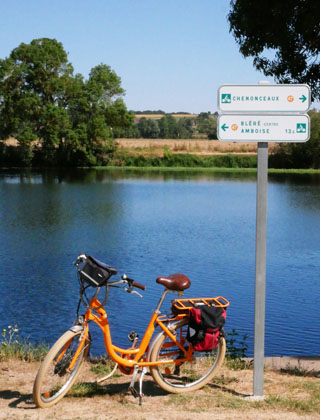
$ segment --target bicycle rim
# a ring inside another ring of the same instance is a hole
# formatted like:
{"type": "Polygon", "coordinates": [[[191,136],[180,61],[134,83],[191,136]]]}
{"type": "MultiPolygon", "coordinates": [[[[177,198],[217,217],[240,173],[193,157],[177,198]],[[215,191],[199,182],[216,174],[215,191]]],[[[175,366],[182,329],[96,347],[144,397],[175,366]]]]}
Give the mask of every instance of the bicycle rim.
{"type": "Polygon", "coordinates": [[[58,402],[68,391],[76,379],[80,371],[80,368],[89,351],[89,341],[85,342],[71,370],[69,368],[70,364],[78,348],[81,344],[81,331],[76,333],[68,330],[52,347],[48,354],[41,365],[35,382],[33,395],[36,405],[40,407],[48,407],[58,402]]]}
{"type": "MultiPolygon", "coordinates": [[[[171,359],[175,360],[175,363],[162,364],[151,368],[151,372],[154,379],[158,385],[169,392],[178,393],[190,392],[201,388],[215,376],[225,357],[225,341],[223,337],[220,337],[217,348],[207,352],[194,352],[191,360],[183,362],[178,361],[184,357],[178,346],[163,332],[155,344],[150,357],[151,361],[162,361],[171,359]]],[[[177,323],[170,329],[175,331],[176,336],[184,348],[188,348],[189,344],[186,339],[187,333],[187,328],[188,320],[184,320],[177,323]]]]}

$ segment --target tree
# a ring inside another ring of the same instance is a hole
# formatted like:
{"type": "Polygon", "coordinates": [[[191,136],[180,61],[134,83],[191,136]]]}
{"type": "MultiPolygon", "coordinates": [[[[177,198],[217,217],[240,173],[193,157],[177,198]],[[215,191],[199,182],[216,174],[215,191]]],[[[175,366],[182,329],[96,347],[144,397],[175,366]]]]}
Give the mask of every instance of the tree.
{"type": "Polygon", "coordinates": [[[158,123],[152,119],[148,118],[142,117],[139,121],[137,125],[138,131],[139,129],[140,135],[144,138],[158,138],[160,132],[158,123]]]}
{"type": "Polygon", "coordinates": [[[70,116],[71,128],[71,137],[69,131],[67,134],[61,148],[63,157],[66,153],[70,155],[77,155],[79,159],[82,155],[81,162],[86,155],[90,164],[98,164],[103,163],[101,157],[112,153],[115,149],[115,143],[113,139],[131,126],[133,122],[134,117],[133,113],[128,112],[123,101],[119,96],[123,95],[124,91],[121,87],[121,80],[111,68],[104,64],[100,64],[92,69],[86,82],[81,75],[77,75],[67,92],[68,111],[70,116]]]}
{"type": "Polygon", "coordinates": [[[203,112],[198,115],[196,119],[197,127],[199,133],[206,134],[208,137],[208,139],[217,139],[217,116],[213,115],[209,112],[203,112]]]}
{"type": "Polygon", "coordinates": [[[231,0],[231,10],[228,16],[231,31],[235,37],[240,47],[240,51],[244,57],[254,56],[254,66],[268,76],[273,76],[279,83],[305,83],[310,85],[313,95],[313,99],[320,99],[320,64],[319,60],[320,46],[320,15],[319,0],[272,0],[261,2],[254,0],[231,0]]]}
{"type": "Polygon", "coordinates": [[[277,147],[275,153],[270,156],[270,167],[281,168],[309,168],[320,169],[320,112],[313,110],[308,112],[311,122],[311,131],[310,140],[306,143],[280,143],[277,147]]]}
{"type": "Polygon", "coordinates": [[[181,139],[190,137],[190,133],[186,127],[186,125],[185,121],[181,121],[178,119],[169,114],[165,114],[159,121],[160,137],[162,138],[181,139]]]}
{"type": "Polygon", "coordinates": [[[194,119],[189,117],[178,118],[178,124],[180,128],[180,138],[192,138],[194,129],[194,119]]]}
{"type": "Polygon", "coordinates": [[[73,68],[61,43],[54,39],[43,38],[34,40],[29,44],[23,43],[12,51],[9,57],[0,61],[0,138],[5,139],[11,136],[18,140],[22,163],[27,165],[31,163],[35,152],[41,164],[96,164],[103,163],[105,157],[113,151],[115,146],[113,139],[114,134],[132,125],[134,115],[128,112],[122,98],[124,91],[121,87],[121,80],[109,66],[101,64],[92,69],[87,81],[79,74],[73,76],[73,68]]]}
{"type": "Polygon", "coordinates": [[[49,149],[49,143],[54,146],[57,140],[57,118],[53,115],[56,109],[59,115],[66,83],[73,71],[71,64],[67,62],[67,55],[60,42],[44,38],[32,41],[29,45],[23,43],[11,52],[9,58],[0,61],[0,116],[1,120],[0,135],[4,139],[10,136],[16,137],[20,145],[22,159],[27,165],[32,157],[31,145],[34,140],[45,135],[44,142],[44,150],[49,149]],[[54,119],[51,132],[45,133],[45,128],[52,117],[54,119]]]}

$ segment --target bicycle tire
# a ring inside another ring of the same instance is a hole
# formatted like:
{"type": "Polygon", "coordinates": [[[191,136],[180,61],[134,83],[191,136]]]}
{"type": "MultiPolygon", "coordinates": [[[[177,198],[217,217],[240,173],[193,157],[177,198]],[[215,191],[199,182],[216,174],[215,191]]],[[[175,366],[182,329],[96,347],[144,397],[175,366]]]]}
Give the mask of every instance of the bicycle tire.
{"type": "Polygon", "coordinates": [[[67,369],[78,347],[82,342],[80,339],[82,331],[75,332],[68,330],[59,338],[51,348],[40,367],[36,377],[33,389],[33,399],[36,405],[41,408],[46,408],[55,404],[63,398],[72,386],[80,372],[80,369],[88,354],[90,345],[89,339],[84,343],[84,347],[81,351],[73,367],[72,371],[68,372],[67,369]],[[58,356],[62,357],[57,361],[58,356]]]}
{"type": "MultiPolygon", "coordinates": [[[[209,352],[194,352],[192,361],[183,362],[180,366],[176,366],[176,363],[163,364],[149,367],[154,380],[161,388],[171,393],[184,393],[198,390],[208,383],[217,373],[224,361],[226,349],[226,343],[224,337],[220,336],[218,342],[217,348],[209,352]]],[[[180,350],[178,346],[171,340],[164,331],[158,337],[154,345],[150,355],[150,361],[155,362],[159,360],[164,360],[164,358],[179,359],[180,350]]],[[[184,319],[171,324],[170,328],[171,332],[180,337],[179,341],[185,348],[188,343],[186,338],[187,332],[188,319],[184,319]]]]}

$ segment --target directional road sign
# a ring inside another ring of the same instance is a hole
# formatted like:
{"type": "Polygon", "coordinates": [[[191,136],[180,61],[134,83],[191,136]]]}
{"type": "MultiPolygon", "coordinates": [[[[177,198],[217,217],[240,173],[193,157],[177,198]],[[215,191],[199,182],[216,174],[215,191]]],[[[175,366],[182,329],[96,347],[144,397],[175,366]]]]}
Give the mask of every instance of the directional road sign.
{"type": "Polygon", "coordinates": [[[286,112],[290,113],[295,112],[305,112],[310,108],[311,102],[311,95],[309,85],[287,84],[279,85],[261,85],[221,85],[218,91],[218,106],[222,112],[286,112]]]}
{"type": "Polygon", "coordinates": [[[310,120],[308,115],[304,114],[281,115],[281,114],[259,114],[254,115],[242,114],[221,114],[218,119],[218,139],[223,141],[244,142],[306,142],[310,136],[310,120]]]}

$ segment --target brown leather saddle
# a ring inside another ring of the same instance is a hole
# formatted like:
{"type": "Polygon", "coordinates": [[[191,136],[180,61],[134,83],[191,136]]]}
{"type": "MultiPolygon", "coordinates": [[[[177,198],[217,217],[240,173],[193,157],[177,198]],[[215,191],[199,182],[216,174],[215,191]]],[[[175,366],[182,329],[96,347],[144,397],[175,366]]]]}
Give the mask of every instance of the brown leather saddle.
{"type": "Polygon", "coordinates": [[[185,275],[184,274],[176,273],[178,274],[173,274],[167,277],[158,277],[156,280],[157,283],[162,285],[166,288],[173,291],[183,291],[190,287],[191,283],[190,279],[185,275]]]}

